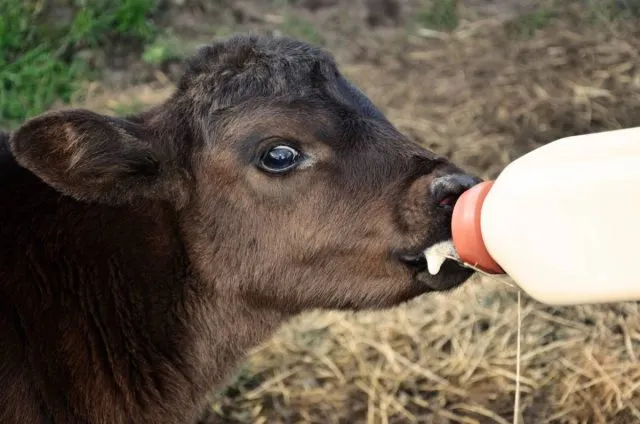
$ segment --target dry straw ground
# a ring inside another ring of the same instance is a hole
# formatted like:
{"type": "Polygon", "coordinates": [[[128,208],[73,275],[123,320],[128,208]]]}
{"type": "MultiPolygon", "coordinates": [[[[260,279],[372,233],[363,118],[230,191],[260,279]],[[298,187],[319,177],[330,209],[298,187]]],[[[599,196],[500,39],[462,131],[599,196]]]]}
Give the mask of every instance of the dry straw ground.
{"type": "MultiPolygon", "coordinates": [[[[565,2],[556,18],[530,14],[526,20],[512,20],[513,1],[466,3],[494,3],[504,14],[462,19],[454,32],[424,31],[411,35],[399,24],[368,30],[339,17],[362,17],[360,6],[336,3],[307,15],[324,36],[325,45],[334,52],[350,76],[384,109],[396,125],[408,134],[484,177],[495,177],[505,164],[535,147],[561,137],[595,131],[640,125],[640,21],[632,19],[621,21],[586,17],[581,2],[565,2]],[[530,24],[540,28],[532,35],[527,34],[530,24]]],[[[391,311],[355,314],[312,312],[286,325],[274,338],[255,350],[229,389],[214,398],[212,421],[268,423],[508,423],[512,421],[516,363],[516,296],[513,288],[478,277],[461,290],[444,295],[427,296],[391,311]]],[[[561,308],[548,308],[524,296],[522,314],[522,413],[525,423],[640,423],[640,309],[637,303],[561,308]]],[[[167,92],[147,87],[127,92],[126,97],[151,104],[167,92]]],[[[253,25],[268,27],[278,16],[256,13],[266,19],[253,25]]],[[[411,15],[419,2],[404,1],[404,12],[411,15]]],[[[617,199],[601,199],[615,208],[617,199]]]]}

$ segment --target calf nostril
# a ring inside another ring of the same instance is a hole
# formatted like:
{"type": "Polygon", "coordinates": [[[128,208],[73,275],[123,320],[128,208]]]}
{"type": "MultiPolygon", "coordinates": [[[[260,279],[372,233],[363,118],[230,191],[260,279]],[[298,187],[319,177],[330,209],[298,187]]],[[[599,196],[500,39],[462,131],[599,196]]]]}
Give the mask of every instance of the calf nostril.
{"type": "Polygon", "coordinates": [[[438,202],[439,205],[444,206],[453,206],[457,200],[457,198],[460,196],[452,195],[448,195],[438,202]]]}
{"type": "Polygon", "coordinates": [[[464,174],[452,174],[440,177],[433,180],[430,187],[432,196],[437,205],[447,207],[452,207],[463,193],[470,188],[481,182],[482,180],[472,176],[464,174]]]}

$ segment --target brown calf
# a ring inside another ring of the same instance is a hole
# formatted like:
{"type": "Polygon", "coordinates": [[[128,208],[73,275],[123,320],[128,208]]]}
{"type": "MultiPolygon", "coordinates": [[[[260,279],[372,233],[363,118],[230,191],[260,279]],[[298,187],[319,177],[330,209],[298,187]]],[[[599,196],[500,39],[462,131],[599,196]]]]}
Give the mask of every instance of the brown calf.
{"type": "Polygon", "coordinates": [[[290,39],[240,36],[205,47],[192,59],[173,96],[164,104],[138,115],[118,119],[83,110],[70,110],[38,116],[0,139],[0,418],[2,423],[194,423],[205,406],[207,392],[220,384],[248,350],[265,339],[286,319],[311,308],[359,310],[392,307],[426,292],[452,289],[472,274],[449,260],[435,277],[425,271],[424,248],[449,237],[451,205],[463,190],[478,182],[444,159],[416,145],[400,134],[362,93],[342,77],[330,55],[304,43],[290,39]]]}

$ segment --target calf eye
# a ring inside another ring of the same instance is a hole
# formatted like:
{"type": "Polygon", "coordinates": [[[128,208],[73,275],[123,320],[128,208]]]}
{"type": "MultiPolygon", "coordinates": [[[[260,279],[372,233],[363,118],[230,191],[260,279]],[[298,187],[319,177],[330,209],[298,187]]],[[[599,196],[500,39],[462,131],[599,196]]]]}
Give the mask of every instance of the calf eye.
{"type": "Polygon", "coordinates": [[[298,165],[301,155],[299,152],[291,147],[284,145],[278,145],[280,146],[273,147],[266,151],[262,156],[260,160],[260,167],[266,171],[273,173],[283,173],[292,169],[298,165]]]}

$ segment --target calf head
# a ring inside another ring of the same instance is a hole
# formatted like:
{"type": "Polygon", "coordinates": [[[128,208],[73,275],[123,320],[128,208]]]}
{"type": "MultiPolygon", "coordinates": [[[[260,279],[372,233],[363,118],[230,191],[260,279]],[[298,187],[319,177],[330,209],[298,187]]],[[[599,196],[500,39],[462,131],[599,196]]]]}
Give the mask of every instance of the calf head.
{"type": "Polygon", "coordinates": [[[139,115],[116,119],[79,109],[52,113],[29,120],[11,136],[11,149],[18,162],[61,193],[81,201],[124,207],[136,202],[162,202],[175,210],[176,222],[195,277],[209,285],[220,298],[239,299],[254,306],[294,313],[311,308],[355,309],[389,307],[429,291],[448,290],[464,282],[473,273],[448,260],[437,275],[428,274],[422,251],[430,245],[450,238],[451,206],[462,192],[479,181],[436,154],[417,145],[401,134],[363,93],[342,76],[330,54],[294,39],[244,36],[206,46],[191,59],[174,95],[165,103],[139,115]]]}

